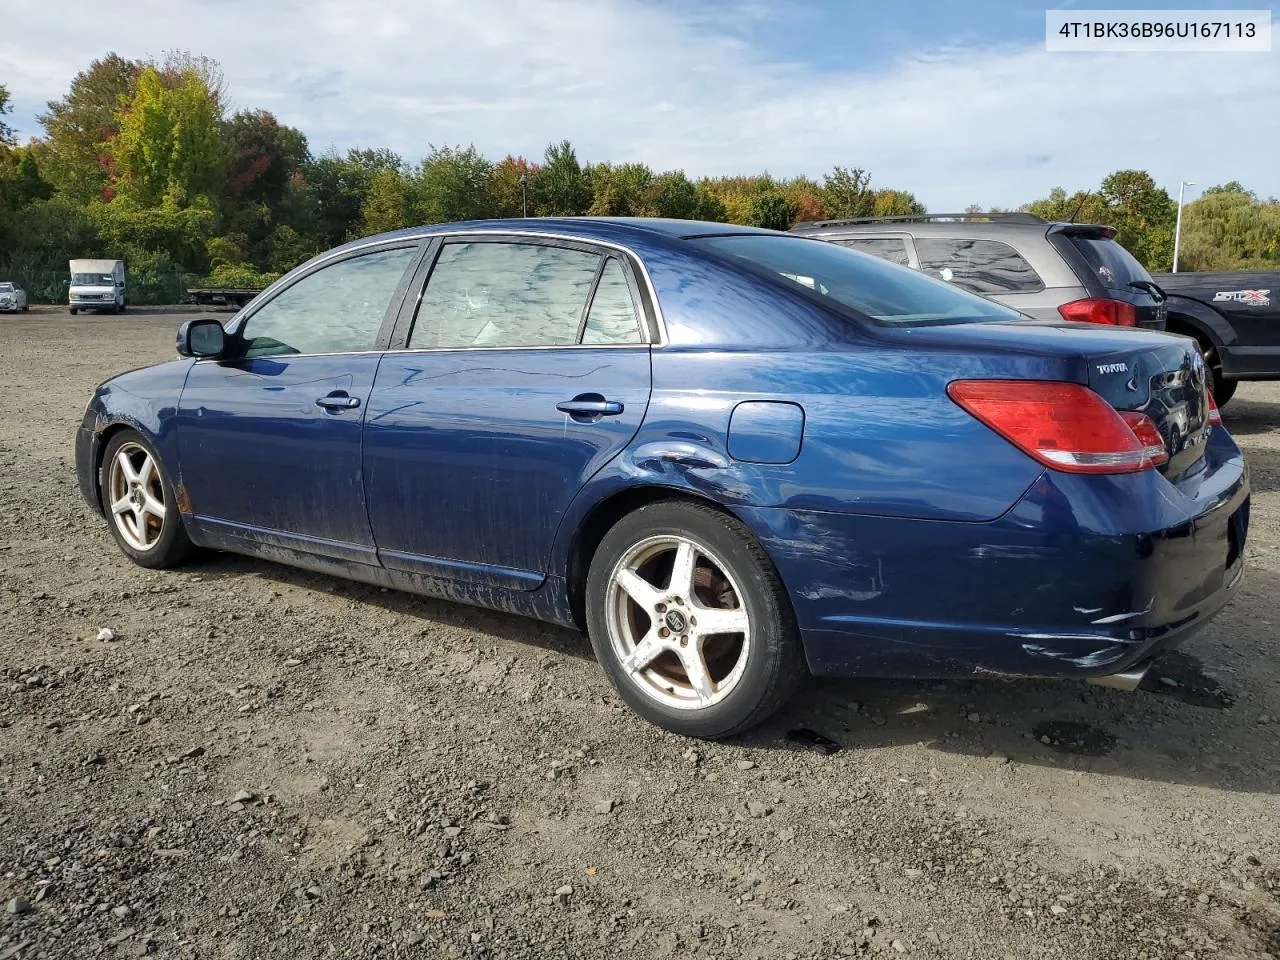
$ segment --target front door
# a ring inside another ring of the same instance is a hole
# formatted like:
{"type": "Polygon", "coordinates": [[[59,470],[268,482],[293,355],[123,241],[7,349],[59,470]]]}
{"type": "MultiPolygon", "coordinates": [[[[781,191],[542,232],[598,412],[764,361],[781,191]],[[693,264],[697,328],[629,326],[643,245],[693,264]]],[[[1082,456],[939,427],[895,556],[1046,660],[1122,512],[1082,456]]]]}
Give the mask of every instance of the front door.
{"type": "Polygon", "coordinates": [[[634,268],[624,257],[579,244],[457,238],[444,243],[433,267],[405,350],[387,352],[379,369],[365,420],[364,471],[373,531],[383,565],[451,579],[479,581],[516,589],[533,589],[542,582],[560,518],[584,483],[628,444],[645,415],[650,391],[649,331],[641,316],[634,268]]]}
{"type": "Polygon", "coordinates": [[[199,539],[211,543],[248,540],[372,563],[376,561],[361,479],[361,428],[385,333],[402,297],[409,266],[419,253],[415,244],[350,256],[319,267],[257,306],[229,333],[227,357],[193,364],[181,397],[177,423],[181,487],[199,539]]]}

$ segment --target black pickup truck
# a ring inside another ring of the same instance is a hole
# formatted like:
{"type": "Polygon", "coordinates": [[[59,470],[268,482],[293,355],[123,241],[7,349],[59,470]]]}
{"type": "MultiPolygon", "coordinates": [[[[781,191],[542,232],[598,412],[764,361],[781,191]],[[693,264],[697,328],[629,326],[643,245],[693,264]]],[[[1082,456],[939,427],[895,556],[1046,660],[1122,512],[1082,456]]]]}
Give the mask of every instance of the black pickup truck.
{"type": "Polygon", "coordinates": [[[1219,408],[1229,402],[1240,380],[1280,380],[1280,271],[1230,271],[1155,275],[1152,280],[1167,293],[1167,331],[1191,336],[1199,340],[1213,375],[1212,391],[1219,408]]]}

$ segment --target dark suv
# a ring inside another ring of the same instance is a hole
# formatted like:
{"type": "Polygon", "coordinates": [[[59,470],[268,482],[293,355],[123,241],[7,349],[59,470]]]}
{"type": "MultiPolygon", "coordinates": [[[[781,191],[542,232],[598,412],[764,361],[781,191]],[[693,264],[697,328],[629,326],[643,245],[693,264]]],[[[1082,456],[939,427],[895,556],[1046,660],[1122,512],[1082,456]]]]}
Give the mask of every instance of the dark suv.
{"type": "Polygon", "coordinates": [[[1002,214],[939,214],[802,222],[791,229],[796,233],[836,243],[915,269],[1003,303],[1030,316],[1165,330],[1166,316],[1165,296],[1139,262],[1114,239],[1115,229],[1104,225],[1049,222],[1028,213],[1002,214]]]}

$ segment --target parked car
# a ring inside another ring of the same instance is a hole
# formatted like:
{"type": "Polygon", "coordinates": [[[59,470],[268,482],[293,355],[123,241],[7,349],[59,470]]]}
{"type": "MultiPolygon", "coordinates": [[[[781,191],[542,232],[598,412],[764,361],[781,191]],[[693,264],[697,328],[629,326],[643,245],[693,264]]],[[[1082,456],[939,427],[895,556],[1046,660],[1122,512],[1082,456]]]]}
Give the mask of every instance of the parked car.
{"type": "Polygon", "coordinates": [[[29,311],[29,306],[25,290],[13,282],[0,282],[0,312],[29,311]]]}
{"type": "Polygon", "coordinates": [[[713,738],[752,727],[780,706],[806,673],[894,677],[1053,676],[1135,686],[1151,660],[1217,614],[1241,581],[1250,489],[1243,458],[1207,396],[1202,354],[1187,337],[1024,318],[1009,308],[883,260],[792,234],[683,221],[564,218],[438,225],[381,235],[339,247],[290,272],[229,321],[189,320],[177,334],[178,360],[112,377],[95,390],[75,440],[79,486],[128,558],[147,568],[179,565],[198,547],[244,553],[349,578],[584,627],[609,678],[635,712],[675,732],[713,738]]]}
{"type": "Polygon", "coordinates": [[[1155,282],[1168,293],[1168,330],[1198,339],[1212,374],[1212,391],[1220,408],[1232,398],[1240,381],[1280,379],[1280,271],[1226,271],[1220,272],[1158,274],[1155,282]]]}
{"type": "Polygon", "coordinates": [[[793,232],[829,241],[919,270],[974,293],[989,297],[1036,319],[1059,319],[1162,330],[1167,319],[1164,297],[1142,265],[1114,239],[1116,230],[1105,225],[1050,222],[1026,213],[1001,214],[941,214],[818,221],[796,224],[793,232]]]}

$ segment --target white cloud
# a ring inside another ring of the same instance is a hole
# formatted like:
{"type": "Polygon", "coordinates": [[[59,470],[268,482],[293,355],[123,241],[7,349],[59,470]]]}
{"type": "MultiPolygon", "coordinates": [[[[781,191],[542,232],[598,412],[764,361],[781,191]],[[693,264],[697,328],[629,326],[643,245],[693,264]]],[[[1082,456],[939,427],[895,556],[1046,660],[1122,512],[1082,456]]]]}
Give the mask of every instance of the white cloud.
{"type": "MultiPolygon", "coordinates": [[[[440,3],[269,0],[123,0],[109,8],[82,0],[10,10],[0,42],[0,78],[13,92],[21,119],[63,93],[75,72],[108,49],[137,57],[185,47],[222,61],[237,106],[267,108],[307,133],[314,148],[386,144],[412,160],[435,144],[473,142],[490,157],[512,152],[538,157],[549,141],[569,138],[585,159],[643,160],[656,168],[682,167],[691,175],[758,171],[819,175],[834,164],[863,166],[877,185],[911,189],[934,210],[973,203],[1010,205],[1042,195],[1052,186],[1091,187],[1117,167],[1144,167],[1166,186],[1186,177],[1207,184],[1236,178],[1264,194],[1280,193],[1280,174],[1274,160],[1280,146],[1280,59],[1270,54],[1046,54],[1038,45],[934,50],[872,70],[815,71],[800,62],[778,60],[692,11],[625,0],[450,0],[440,3]]],[[[755,3],[752,16],[767,17],[767,9],[755,3]]]]}

